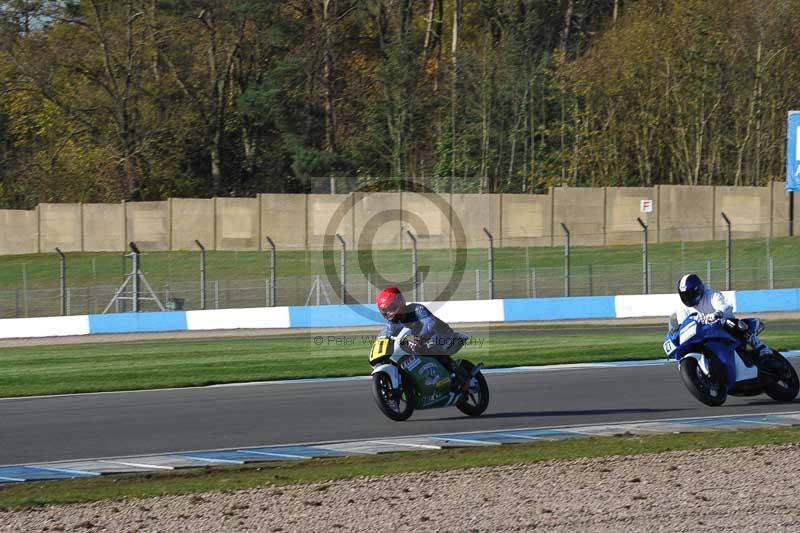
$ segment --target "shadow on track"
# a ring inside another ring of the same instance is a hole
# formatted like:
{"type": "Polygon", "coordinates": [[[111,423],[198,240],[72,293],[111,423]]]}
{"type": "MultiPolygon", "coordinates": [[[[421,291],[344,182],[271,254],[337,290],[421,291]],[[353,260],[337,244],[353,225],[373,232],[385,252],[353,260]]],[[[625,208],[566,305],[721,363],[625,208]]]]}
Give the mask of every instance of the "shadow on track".
{"type": "Polygon", "coordinates": [[[770,399],[761,399],[752,401],[748,401],[745,405],[756,406],[765,406],[769,405],[773,406],[778,405],[795,405],[800,404],[800,398],[791,401],[785,402],[780,402],[770,399]]]}
{"type": "MultiPolygon", "coordinates": [[[[692,409],[677,409],[673,408],[667,409],[654,409],[645,408],[641,409],[610,409],[588,410],[548,411],[507,412],[505,413],[492,413],[480,415],[479,419],[492,418],[514,418],[537,417],[568,416],[585,416],[617,414],[655,413],[684,411],[692,409]]],[[[463,420],[464,416],[456,416],[436,419],[439,420],[463,420]]],[[[610,423],[618,423],[616,422],[607,422],[610,423]]]]}

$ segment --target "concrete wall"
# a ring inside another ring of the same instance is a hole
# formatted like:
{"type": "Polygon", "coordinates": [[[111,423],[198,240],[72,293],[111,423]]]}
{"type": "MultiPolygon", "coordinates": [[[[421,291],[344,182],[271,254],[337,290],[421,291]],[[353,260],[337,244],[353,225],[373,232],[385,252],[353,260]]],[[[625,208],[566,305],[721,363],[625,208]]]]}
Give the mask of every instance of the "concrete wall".
{"type": "Polygon", "coordinates": [[[619,188],[610,188],[606,189],[606,244],[610,245],[623,244],[637,244],[642,242],[642,228],[636,218],[640,218],[648,227],[648,239],[652,242],[656,242],[658,235],[658,215],[659,203],[656,197],[657,192],[656,188],[639,187],[619,188]],[[652,200],[652,213],[641,213],[641,200],[652,200]]]}
{"type": "MultiPolygon", "coordinates": [[[[307,213],[308,227],[308,248],[318,250],[322,248],[325,235],[330,235],[340,234],[346,242],[349,249],[353,249],[355,243],[353,237],[353,199],[351,195],[338,194],[334,195],[310,194],[308,198],[308,209],[307,213]]],[[[334,244],[338,248],[339,244],[337,239],[334,244]]]]}
{"type": "Polygon", "coordinates": [[[170,250],[170,224],[169,203],[165,201],[147,202],[125,203],[125,207],[127,231],[125,239],[129,242],[135,242],[140,250],[170,250]]]}
{"type": "Polygon", "coordinates": [[[543,195],[503,194],[501,199],[502,209],[502,229],[501,233],[503,246],[549,246],[552,242],[552,193],[543,195]]]}
{"type": "Polygon", "coordinates": [[[452,208],[451,215],[452,223],[456,225],[456,218],[464,230],[466,247],[487,247],[488,239],[482,228],[486,228],[492,235],[496,246],[501,246],[502,239],[500,230],[501,222],[501,195],[453,194],[450,199],[452,208]]]}
{"type": "Polygon", "coordinates": [[[586,245],[599,246],[604,244],[605,220],[605,196],[602,189],[557,187],[553,189],[553,239],[554,245],[563,245],[565,238],[561,223],[566,225],[570,233],[570,245],[575,246],[586,245]]]}
{"type": "Polygon", "coordinates": [[[261,248],[260,237],[259,200],[255,198],[215,198],[216,206],[216,250],[257,250],[261,248]]]}
{"type": "Polygon", "coordinates": [[[714,218],[715,228],[714,236],[718,239],[725,239],[727,235],[727,225],[720,214],[724,212],[731,222],[733,238],[750,238],[769,235],[771,222],[771,191],[769,187],[742,187],[720,186],[714,188],[715,200],[715,214],[714,218]]]}
{"type": "Polygon", "coordinates": [[[127,247],[125,232],[126,232],[125,207],[121,204],[83,204],[83,251],[123,251],[127,247]]]}
{"type": "Polygon", "coordinates": [[[785,182],[772,182],[771,186],[772,204],[771,215],[772,225],[772,237],[782,237],[788,235],[788,216],[789,212],[788,205],[789,195],[785,188],[785,182]]]}
{"type": "Polygon", "coordinates": [[[713,186],[658,186],[658,242],[677,241],[692,241],[711,240],[714,236],[714,218],[717,213],[714,207],[715,196],[713,186]]]}
{"type": "Polygon", "coordinates": [[[215,245],[214,208],[214,199],[194,199],[172,198],[170,202],[171,224],[172,231],[171,246],[173,250],[199,250],[195,240],[199,240],[207,249],[214,249],[215,245]]]}
{"type": "Polygon", "coordinates": [[[42,252],[52,251],[57,247],[66,252],[82,251],[83,246],[82,239],[82,209],[80,204],[39,204],[39,245],[42,252]]]}
{"type": "MultiPolygon", "coordinates": [[[[34,211],[0,210],[0,255],[51,251],[57,246],[66,251],[123,251],[132,240],[143,250],[195,250],[197,238],[210,250],[266,250],[266,236],[270,236],[280,249],[321,250],[326,237],[341,234],[349,250],[410,248],[409,230],[416,236],[419,248],[486,247],[485,226],[492,233],[496,246],[562,246],[565,238],[559,223],[563,222],[570,228],[572,245],[596,246],[641,243],[641,228],[635,218],[640,217],[649,225],[649,242],[694,241],[726,238],[722,211],[732,220],[735,238],[788,235],[788,196],[781,181],[762,187],[659,186],[652,188],[552,188],[548,194],[491,194],[374,193],[289,195],[263,194],[255,198],[173,199],[168,201],[113,204],[42,204],[34,211]],[[641,200],[653,200],[653,212],[641,213],[641,200]]],[[[794,202],[798,220],[795,226],[800,234],[800,194],[794,202]]],[[[340,242],[330,239],[336,251],[340,242]]]]}
{"type": "Polygon", "coordinates": [[[38,215],[37,211],[13,210],[8,210],[0,209],[0,255],[34,253],[38,252],[38,215]]]}
{"type": "Polygon", "coordinates": [[[353,249],[365,250],[370,249],[398,249],[401,245],[401,237],[404,233],[404,225],[402,210],[401,195],[396,193],[354,193],[352,198],[353,204],[353,232],[354,241],[352,245],[353,249]]]}
{"type": "Polygon", "coordinates": [[[267,248],[266,238],[268,235],[272,239],[276,246],[283,249],[297,249],[302,250],[306,248],[307,236],[306,195],[298,194],[259,194],[261,205],[261,241],[262,247],[267,248]]]}
{"type": "Polygon", "coordinates": [[[456,237],[451,230],[450,219],[450,194],[418,193],[402,193],[403,227],[402,242],[404,247],[412,246],[404,231],[411,231],[417,239],[417,245],[419,249],[448,248],[450,244],[456,237]]]}

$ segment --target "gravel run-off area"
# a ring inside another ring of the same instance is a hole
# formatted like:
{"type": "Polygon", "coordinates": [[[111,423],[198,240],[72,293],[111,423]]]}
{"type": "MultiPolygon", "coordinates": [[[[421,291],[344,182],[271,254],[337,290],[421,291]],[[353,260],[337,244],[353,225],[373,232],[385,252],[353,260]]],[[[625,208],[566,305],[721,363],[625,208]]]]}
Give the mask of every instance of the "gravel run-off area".
{"type": "Polygon", "coordinates": [[[416,473],[293,486],[74,505],[48,506],[13,512],[0,512],[0,531],[112,531],[116,532],[227,531],[301,532],[318,531],[594,531],[800,531],[800,444],[774,446],[675,452],[646,455],[544,462],[433,473],[416,473]]]}

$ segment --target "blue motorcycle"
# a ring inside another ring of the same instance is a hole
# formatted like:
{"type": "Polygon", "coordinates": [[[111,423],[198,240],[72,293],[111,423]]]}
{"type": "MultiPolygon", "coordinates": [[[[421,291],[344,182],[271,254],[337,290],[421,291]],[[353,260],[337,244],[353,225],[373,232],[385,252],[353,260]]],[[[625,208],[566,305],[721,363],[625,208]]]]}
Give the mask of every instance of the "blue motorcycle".
{"type": "Polygon", "coordinates": [[[751,396],[765,393],[773,399],[782,402],[792,401],[797,397],[800,385],[797,374],[790,362],[776,350],[766,355],[758,355],[746,341],[746,332],[764,330],[760,320],[754,319],[731,320],[726,318],[703,324],[694,313],[685,319],[680,327],[667,333],[662,347],[669,358],[679,361],[679,371],[684,384],[691,394],[704,404],[711,406],[723,405],[728,395],[739,396],[751,396]]]}

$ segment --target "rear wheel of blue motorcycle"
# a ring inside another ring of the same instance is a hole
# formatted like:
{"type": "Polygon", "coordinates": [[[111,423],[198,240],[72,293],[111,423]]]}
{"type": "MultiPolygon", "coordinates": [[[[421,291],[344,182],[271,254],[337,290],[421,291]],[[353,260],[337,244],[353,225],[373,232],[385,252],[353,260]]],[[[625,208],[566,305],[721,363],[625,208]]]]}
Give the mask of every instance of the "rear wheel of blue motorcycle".
{"type": "Polygon", "coordinates": [[[389,418],[396,421],[403,421],[409,418],[414,410],[414,395],[413,384],[407,380],[403,380],[400,391],[397,391],[393,388],[390,376],[384,372],[378,372],[372,376],[373,390],[373,397],[381,412],[389,418]]]}
{"type": "Polygon", "coordinates": [[[767,395],[774,400],[781,402],[786,402],[793,401],[797,396],[800,389],[800,381],[795,370],[789,361],[783,356],[776,351],[766,357],[769,368],[761,372],[760,379],[767,395]]]}
{"type": "MultiPolygon", "coordinates": [[[[472,379],[468,393],[455,405],[460,411],[469,416],[479,416],[487,409],[489,402],[489,390],[488,385],[482,373],[478,372],[472,379]]],[[[461,366],[466,370],[471,373],[474,367],[474,365],[468,361],[462,360],[461,366]]]]}
{"type": "Polygon", "coordinates": [[[699,366],[697,359],[690,357],[684,357],[680,362],[680,374],[685,386],[693,396],[703,403],[710,406],[719,406],[723,404],[727,397],[727,392],[723,384],[715,381],[705,375],[699,366]]]}

